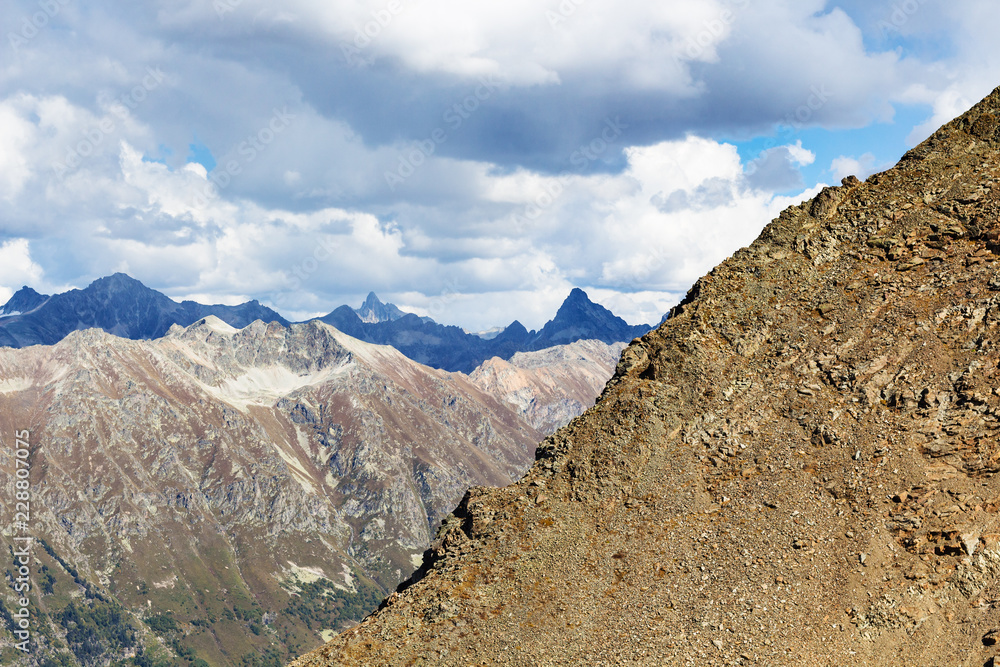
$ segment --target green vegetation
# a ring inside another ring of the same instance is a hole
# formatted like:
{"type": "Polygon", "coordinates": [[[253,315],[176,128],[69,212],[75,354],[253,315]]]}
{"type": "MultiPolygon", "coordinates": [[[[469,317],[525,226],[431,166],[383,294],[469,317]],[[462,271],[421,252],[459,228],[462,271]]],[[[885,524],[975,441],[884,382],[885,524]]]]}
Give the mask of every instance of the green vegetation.
{"type": "Polygon", "coordinates": [[[54,592],[54,585],[56,580],[47,565],[43,565],[41,569],[42,577],[40,584],[43,594],[48,595],[52,595],[54,592]]]}
{"type": "Polygon", "coordinates": [[[0,616],[3,620],[7,629],[12,632],[14,631],[16,627],[15,622],[10,612],[6,607],[1,598],[0,601],[0,616]]]}
{"type": "Polygon", "coordinates": [[[240,661],[240,667],[282,667],[286,661],[282,659],[280,652],[276,648],[272,647],[263,653],[249,653],[243,656],[240,661]]]}
{"type": "Polygon", "coordinates": [[[170,632],[175,632],[179,629],[175,620],[170,612],[153,616],[145,620],[146,624],[158,635],[164,635],[170,632]]]}
{"type": "Polygon", "coordinates": [[[356,584],[358,591],[354,593],[337,589],[331,581],[323,579],[301,585],[301,591],[289,601],[286,612],[302,620],[311,631],[317,632],[323,629],[334,629],[345,622],[359,621],[376,608],[384,596],[384,592],[375,585],[358,578],[356,584]]]}
{"type": "Polygon", "coordinates": [[[83,665],[98,664],[106,660],[109,654],[118,654],[138,645],[136,628],[129,622],[126,612],[116,603],[94,599],[82,603],[70,602],[56,619],[66,631],[66,642],[77,660],[83,665]]]}

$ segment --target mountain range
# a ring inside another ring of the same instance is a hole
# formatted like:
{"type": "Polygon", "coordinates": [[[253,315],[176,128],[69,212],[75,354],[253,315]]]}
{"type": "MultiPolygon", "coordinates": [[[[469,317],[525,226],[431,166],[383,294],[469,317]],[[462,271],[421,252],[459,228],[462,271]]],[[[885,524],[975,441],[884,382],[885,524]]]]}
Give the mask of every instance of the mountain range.
{"type": "Polygon", "coordinates": [[[98,279],[82,290],[73,290],[53,296],[42,295],[25,285],[0,310],[0,346],[20,348],[31,345],[50,345],[58,342],[74,331],[90,328],[99,328],[113,335],[135,340],[152,339],[164,336],[172,325],[187,326],[207,316],[214,316],[237,328],[243,328],[257,320],[289,324],[283,317],[255,300],[236,306],[204,305],[191,301],[176,302],[123,273],[117,273],[109,277],[98,279]]]}
{"type": "Polygon", "coordinates": [[[905,155],[896,167],[862,181],[853,176],[780,214],[754,241],[701,278],[662,326],[630,344],[597,404],[540,445],[529,474],[507,489],[472,488],[444,522],[417,573],[372,616],[293,666],[438,664],[442,665],[944,665],[988,667],[1000,661],[1000,150],[1000,94],[998,90],[905,155]]]}
{"type": "MultiPolygon", "coordinates": [[[[31,518],[37,587],[31,602],[36,664],[172,666],[281,664],[361,619],[418,566],[437,526],[471,485],[506,485],[524,474],[538,440],[591,405],[615,367],[617,349],[594,340],[514,357],[525,372],[502,386],[418,364],[391,347],[361,342],[319,321],[288,326],[257,321],[239,330],[210,314],[185,328],[174,324],[159,339],[134,341],[95,329],[72,332],[55,345],[0,349],[0,431],[31,433],[31,518]]],[[[0,588],[0,665],[19,662],[10,631],[17,599],[0,588]]],[[[14,467],[2,467],[0,485],[14,489],[14,467]]],[[[0,535],[3,548],[16,548],[8,531],[0,535]]]]}
{"type": "MultiPolygon", "coordinates": [[[[646,325],[631,326],[602,306],[591,301],[583,290],[577,288],[572,290],[553,318],[540,331],[529,331],[516,320],[494,337],[488,338],[469,333],[458,327],[441,325],[431,320],[408,314],[367,322],[352,308],[344,306],[319,319],[354,337],[371,343],[391,345],[416,361],[437,368],[468,373],[490,358],[510,359],[517,352],[536,351],[581,340],[598,340],[608,344],[630,341],[651,329],[646,325]]],[[[365,314],[376,312],[382,304],[371,294],[362,310],[365,314]]]]}
{"type": "MultiPolygon", "coordinates": [[[[555,317],[538,332],[528,330],[516,320],[495,337],[487,339],[454,326],[441,325],[429,318],[405,313],[393,304],[384,304],[371,292],[359,310],[344,305],[318,319],[356,338],[370,343],[391,345],[413,360],[435,368],[468,373],[493,356],[508,359],[518,352],[539,350],[580,340],[598,340],[608,343],[627,342],[649,330],[650,326],[631,326],[602,306],[592,302],[582,290],[574,289],[559,309],[555,317]]],[[[84,290],[73,290],[53,296],[42,295],[25,285],[0,310],[0,346],[15,347],[56,343],[72,332],[89,328],[99,328],[111,334],[134,340],[154,339],[164,336],[172,325],[188,326],[210,314],[240,330],[256,320],[288,326],[289,322],[274,311],[254,300],[238,306],[204,305],[189,301],[178,303],[121,272],[95,281],[84,290]]]]}

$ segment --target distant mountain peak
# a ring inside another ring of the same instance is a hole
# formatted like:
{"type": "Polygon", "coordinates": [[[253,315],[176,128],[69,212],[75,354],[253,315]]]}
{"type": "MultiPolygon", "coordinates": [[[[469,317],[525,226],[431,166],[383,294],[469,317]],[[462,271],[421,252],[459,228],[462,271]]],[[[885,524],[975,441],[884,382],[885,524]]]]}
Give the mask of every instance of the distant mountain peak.
{"type": "Polygon", "coordinates": [[[537,350],[556,345],[568,344],[577,340],[600,340],[606,343],[629,341],[652,328],[646,325],[631,326],[624,320],[605,307],[591,300],[581,288],[573,288],[558,310],[555,317],[543,327],[531,345],[531,349],[537,350]]]}
{"type": "Polygon", "coordinates": [[[27,286],[22,286],[0,310],[0,317],[17,315],[27,313],[37,308],[43,304],[48,300],[49,296],[41,294],[27,286]]]}
{"type": "Polygon", "coordinates": [[[190,301],[179,303],[126,274],[120,272],[93,281],[88,287],[46,297],[26,288],[18,292],[4,308],[0,315],[18,313],[20,317],[5,317],[0,323],[0,346],[19,347],[37,344],[54,344],[77,329],[98,328],[114,335],[135,340],[158,338],[169,332],[174,324],[184,327],[211,315],[238,329],[258,320],[269,322],[276,321],[286,327],[289,323],[277,313],[254,300],[237,306],[205,305],[190,301]]]}
{"type": "Polygon", "coordinates": [[[391,303],[383,303],[378,297],[374,291],[371,291],[360,308],[353,310],[364,323],[371,324],[394,321],[403,317],[407,314],[391,303]]]}
{"type": "Polygon", "coordinates": [[[142,282],[122,272],[117,272],[108,276],[102,277],[95,280],[90,284],[91,287],[98,286],[117,286],[124,285],[133,286],[138,285],[145,287],[142,282]]]}

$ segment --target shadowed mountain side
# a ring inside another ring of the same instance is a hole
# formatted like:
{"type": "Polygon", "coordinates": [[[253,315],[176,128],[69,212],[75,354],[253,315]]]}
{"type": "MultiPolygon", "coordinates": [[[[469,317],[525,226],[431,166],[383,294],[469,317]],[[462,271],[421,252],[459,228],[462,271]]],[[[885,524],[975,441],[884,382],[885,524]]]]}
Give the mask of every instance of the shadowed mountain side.
{"type": "Polygon", "coordinates": [[[211,314],[236,328],[242,328],[257,320],[289,325],[288,321],[255,300],[238,306],[204,305],[189,301],[178,303],[122,273],[118,273],[95,281],[86,288],[46,297],[26,288],[19,290],[3,309],[4,314],[15,312],[20,314],[0,318],[0,346],[15,347],[56,344],[71,332],[91,328],[98,328],[114,335],[134,340],[153,339],[163,337],[172,325],[187,326],[211,314]]]}
{"type": "Polygon", "coordinates": [[[468,373],[490,358],[509,359],[518,352],[535,351],[580,340],[599,340],[605,343],[627,342],[649,330],[649,325],[631,326],[602,306],[592,302],[582,290],[573,289],[554,317],[538,332],[528,330],[517,320],[493,338],[486,339],[457,327],[441,325],[429,319],[410,314],[384,321],[364,322],[354,309],[344,306],[319,319],[356,338],[378,344],[391,345],[416,361],[437,368],[468,373]]]}

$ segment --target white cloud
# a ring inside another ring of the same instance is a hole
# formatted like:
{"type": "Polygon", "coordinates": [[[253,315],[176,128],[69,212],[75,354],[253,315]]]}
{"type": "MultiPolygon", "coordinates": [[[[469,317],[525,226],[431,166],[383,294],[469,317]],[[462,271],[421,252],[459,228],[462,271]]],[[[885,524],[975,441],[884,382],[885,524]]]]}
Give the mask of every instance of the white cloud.
{"type": "Polygon", "coordinates": [[[377,57],[389,57],[420,73],[438,72],[464,78],[498,76],[516,85],[558,85],[564,73],[609,65],[635,86],[681,91],[689,88],[687,77],[677,65],[677,59],[707,61],[716,59],[715,46],[730,34],[732,3],[710,0],[698,3],[676,1],[616,4],[592,0],[539,3],[535,0],[512,0],[502,3],[457,3],[446,0],[289,0],[278,9],[265,0],[244,0],[232,11],[218,12],[215,0],[191,0],[186,4],[160,10],[159,19],[167,25],[189,29],[194,26],[227,34],[237,29],[272,34],[304,34],[331,43],[341,55],[354,62],[368,62],[377,57]]]}
{"type": "Polygon", "coordinates": [[[24,285],[39,286],[43,278],[43,269],[32,260],[29,241],[25,239],[15,239],[3,243],[0,247],[0,305],[7,302],[17,289],[24,285]]]}
{"type": "Polygon", "coordinates": [[[33,141],[35,128],[32,124],[24,120],[10,102],[0,104],[0,197],[11,199],[20,193],[24,185],[30,177],[32,172],[26,150],[33,141]]]}
{"type": "MultiPolygon", "coordinates": [[[[264,298],[290,314],[324,312],[347,300],[360,301],[369,289],[442,320],[481,330],[519,316],[530,327],[543,323],[572,286],[582,286],[636,322],[678,298],[700,274],[753,237],[790,199],[773,195],[807,189],[802,176],[828,163],[834,175],[880,168],[870,156],[834,154],[797,141],[799,128],[822,126],[831,132],[890,119],[893,102],[927,105],[934,115],[910,137],[914,142],[979,99],[1000,79],[1000,44],[993,34],[997,6],[984,0],[926,3],[900,27],[901,48],[879,47],[878,20],[893,8],[818,0],[605,1],[472,3],[402,0],[387,19],[388,0],[242,0],[220,15],[215,0],[138,3],[125,13],[103,0],[93,0],[85,13],[71,6],[0,69],[0,238],[29,239],[40,279],[81,282],[122,268],[177,296],[195,294],[225,303],[246,295],[264,298]],[[383,174],[436,128],[446,128],[446,138],[405,183],[390,191],[383,174]],[[630,128],[582,169],[563,176],[577,149],[619,113],[630,128]],[[213,174],[185,159],[196,135],[222,166],[235,158],[240,173],[217,192],[208,187],[213,174]],[[701,137],[755,138],[783,123],[789,137],[745,165],[732,146],[701,137]],[[503,84],[456,128],[442,117],[486,76],[503,84]],[[116,116],[114,103],[141,81],[149,67],[162,67],[167,78],[125,117],[116,116]],[[239,147],[267,128],[277,108],[295,116],[282,132],[249,160],[239,147]],[[342,50],[367,25],[371,34],[348,64],[342,50]],[[82,146],[87,154],[61,177],[57,167],[82,146]],[[910,47],[939,43],[952,46],[927,57],[910,47]],[[106,118],[114,130],[93,134],[106,118]]],[[[36,0],[11,0],[10,17],[36,10],[36,0]]]]}
{"type": "Polygon", "coordinates": [[[793,145],[788,145],[786,147],[793,162],[799,166],[807,166],[812,164],[816,158],[815,153],[809,150],[803,148],[801,139],[799,140],[793,145]]]}
{"type": "Polygon", "coordinates": [[[803,148],[800,139],[796,144],[779,146],[763,151],[758,158],[750,162],[746,167],[747,183],[750,187],[762,191],[786,191],[804,187],[804,183],[800,168],[812,164],[815,160],[815,153],[803,148]]]}
{"type": "Polygon", "coordinates": [[[607,233],[601,241],[606,258],[602,263],[601,279],[605,284],[626,290],[659,290],[673,294],[684,293],[696,279],[737,249],[751,243],[767,223],[785,207],[800,202],[808,193],[795,197],[776,197],[747,186],[741,162],[734,146],[689,136],[685,141],[663,143],[650,147],[629,150],[629,167],[620,178],[625,181],[631,180],[636,186],[632,193],[614,202],[603,221],[607,233]],[[666,199],[682,199],[688,206],[664,207],[661,187],[673,187],[677,183],[685,184],[666,199]],[[648,170],[647,165],[673,165],[671,172],[682,174],[675,179],[666,180],[661,177],[662,169],[648,170]]]}
{"type": "Polygon", "coordinates": [[[879,170],[876,167],[876,157],[871,153],[866,153],[857,158],[846,156],[841,156],[834,159],[831,164],[830,170],[832,174],[832,180],[839,183],[843,178],[853,175],[862,180],[879,170]]]}

